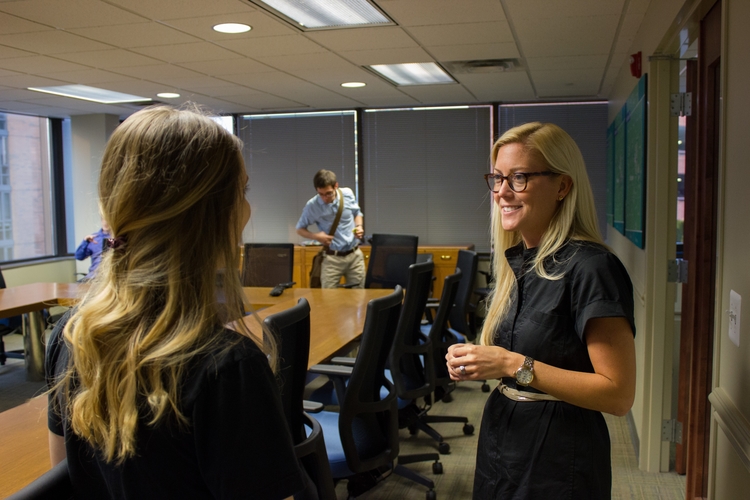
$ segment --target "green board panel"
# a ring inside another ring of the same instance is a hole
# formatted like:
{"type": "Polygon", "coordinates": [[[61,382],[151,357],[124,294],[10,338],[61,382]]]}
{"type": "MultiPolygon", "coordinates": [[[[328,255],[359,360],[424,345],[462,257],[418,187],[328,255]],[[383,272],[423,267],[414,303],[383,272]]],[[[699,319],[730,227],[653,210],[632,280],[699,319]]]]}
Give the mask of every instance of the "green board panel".
{"type": "Polygon", "coordinates": [[[613,122],[614,128],[614,170],[613,193],[613,227],[624,235],[625,233],[625,191],[626,139],[625,114],[625,108],[623,108],[613,122]]]}
{"type": "Polygon", "coordinates": [[[625,133],[626,142],[625,161],[625,234],[635,245],[643,249],[645,245],[644,228],[646,169],[646,74],[640,80],[626,102],[625,133]]]}

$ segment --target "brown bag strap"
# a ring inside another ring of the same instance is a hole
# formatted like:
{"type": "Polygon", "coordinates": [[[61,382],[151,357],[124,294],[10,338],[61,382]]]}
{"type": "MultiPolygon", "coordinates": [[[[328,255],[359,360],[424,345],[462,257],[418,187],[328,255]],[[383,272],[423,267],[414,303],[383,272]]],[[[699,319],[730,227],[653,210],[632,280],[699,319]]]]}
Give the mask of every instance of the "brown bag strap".
{"type": "Polygon", "coordinates": [[[337,228],[343,212],[344,201],[343,196],[341,189],[338,189],[339,201],[339,205],[338,209],[337,214],[329,232],[329,235],[334,236],[335,232],[337,228]]]}

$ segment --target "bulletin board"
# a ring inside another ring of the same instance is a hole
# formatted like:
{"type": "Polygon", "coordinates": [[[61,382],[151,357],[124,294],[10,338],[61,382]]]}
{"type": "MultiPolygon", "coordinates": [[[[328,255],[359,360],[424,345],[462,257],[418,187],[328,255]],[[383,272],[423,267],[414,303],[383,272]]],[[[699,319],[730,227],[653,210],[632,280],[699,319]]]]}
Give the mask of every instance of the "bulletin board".
{"type": "Polygon", "coordinates": [[[624,235],[640,248],[645,248],[644,231],[645,227],[646,153],[647,138],[646,133],[647,109],[647,98],[646,93],[647,75],[644,75],[635,87],[623,107],[608,128],[607,139],[607,223],[624,235]]]}
{"type": "Polygon", "coordinates": [[[626,177],[626,199],[625,234],[638,248],[644,248],[645,196],[646,178],[645,174],[646,160],[646,76],[643,76],[631,94],[626,104],[627,113],[626,120],[626,165],[625,169],[626,177]]]}

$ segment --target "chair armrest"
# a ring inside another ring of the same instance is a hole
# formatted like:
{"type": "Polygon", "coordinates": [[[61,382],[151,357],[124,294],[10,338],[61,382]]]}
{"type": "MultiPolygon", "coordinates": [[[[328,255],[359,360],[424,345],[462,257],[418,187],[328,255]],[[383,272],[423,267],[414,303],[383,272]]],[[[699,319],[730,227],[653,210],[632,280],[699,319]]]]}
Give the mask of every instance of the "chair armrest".
{"type": "Polygon", "coordinates": [[[318,402],[307,400],[303,400],[303,411],[309,413],[317,413],[321,412],[324,408],[323,404],[318,402]]]}
{"type": "Polygon", "coordinates": [[[314,373],[325,375],[332,376],[346,377],[351,376],[352,371],[352,367],[348,366],[332,365],[315,365],[310,367],[308,371],[314,373]]]}
{"type": "Polygon", "coordinates": [[[331,363],[335,365],[351,366],[355,366],[354,365],[356,361],[356,358],[350,357],[335,357],[331,359],[331,363]]]}

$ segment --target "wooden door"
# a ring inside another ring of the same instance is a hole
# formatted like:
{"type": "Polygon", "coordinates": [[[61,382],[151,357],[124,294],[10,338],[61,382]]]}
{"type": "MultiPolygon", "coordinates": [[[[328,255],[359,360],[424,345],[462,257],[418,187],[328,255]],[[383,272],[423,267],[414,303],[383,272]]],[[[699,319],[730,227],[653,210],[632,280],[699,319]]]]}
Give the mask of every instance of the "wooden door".
{"type": "Polygon", "coordinates": [[[686,474],[686,499],[706,498],[708,488],[708,463],[710,424],[710,408],[708,398],[711,388],[714,324],[716,269],[715,265],[719,139],[720,62],[721,42],[721,3],[717,2],[701,21],[697,63],[688,62],[688,87],[692,76],[695,83],[693,114],[686,127],[686,151],[684,256],[688,263],[688,281],[683,288],[678,419],[683,425],[683,444],[677,447],[676,467],[678,472],[686,474]]]}

